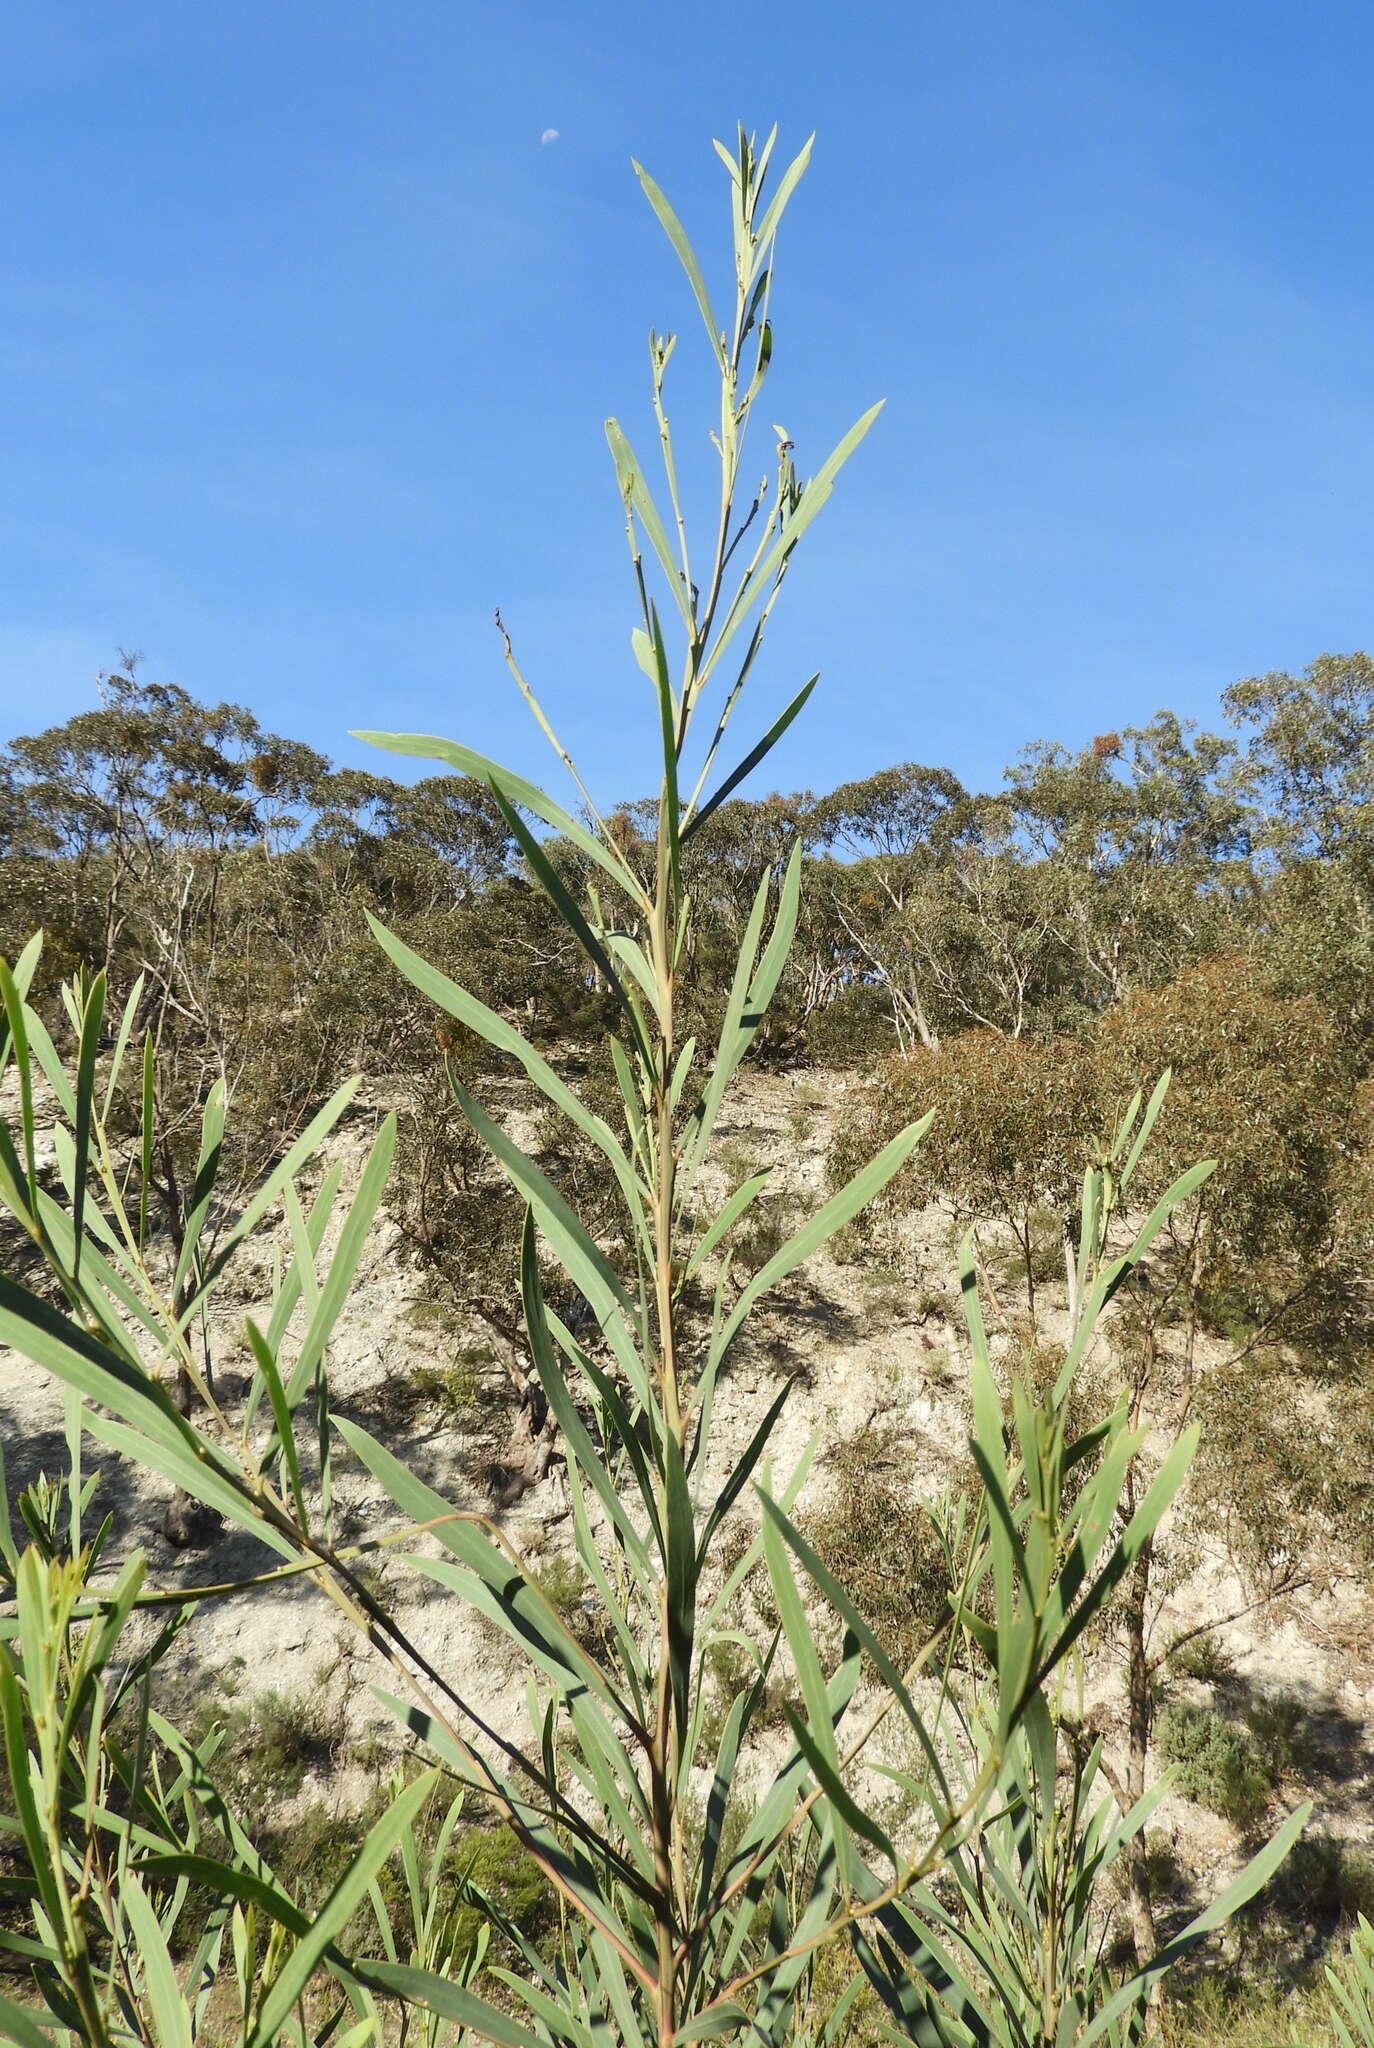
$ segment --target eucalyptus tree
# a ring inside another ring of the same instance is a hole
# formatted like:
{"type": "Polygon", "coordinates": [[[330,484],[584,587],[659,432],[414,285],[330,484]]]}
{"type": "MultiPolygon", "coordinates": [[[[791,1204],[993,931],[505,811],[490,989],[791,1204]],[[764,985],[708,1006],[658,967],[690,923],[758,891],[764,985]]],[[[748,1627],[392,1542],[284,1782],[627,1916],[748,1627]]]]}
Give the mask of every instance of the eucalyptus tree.
{"type": "Polygon", "coordinates": [[[1324,653],[1298,674],[1278,670],[1240,680],[1226,691],[1222,703],[1233,724],[1250,732],[1236,777],[1240,794],[1260,808],[1259,835],[1270,853],[1285,861],[1309,858],[1351,865],[1367,894],[1374,867],[1374,658],[1361,651],[1346,654],[1324,653]]]}
{"type": "Polygon", "coordinates": [[[1058,744],[1038,743],[1007,773],[1018,833],[1050,882],[1055,934],[1069,964],[1074,1000],[1088,1014],[1098,1013],[1134,986],[1166,979],[1192,960],[1226,948],[1242,935],[1253,900],[1248,863],[1249,820],[1229,776],[1234,745],[1161,710],[1148,725],[1100,735],[1077,754],[1058,744]]]}
{"type": "Polygon", "coordinates": [[[828,913],[853,949],[856,976],[880,985],[888,1004],[899,1051],[919,1045],[931,1050],[939,1041],[932,1015],[932,974],[927,947],[933,884],[969,830],[967,793],[950,771],[905,764],[841,786],[814,806],[814,827],[827,849],[843,857],[821,868],[815,881],[828,913]]]}
{"type": "Polygon", "coordinates": [[[9,744],[7,765],[36,847],[64,860],[74,893],[99,895],[103,908],[102,955],[90,964],[116,971],[126,965],[117,949],[126,928],[138,957],[121,977],[125,986],[141,968],[186,1001],[179,960],[193,925],[205,936],[214,925],[215,893],[224,859],[232,849],[253,844],[270,849],[295,829],[302,805],[327,764],[312,748],[263,731],[254,715],[242,705],[203,705],[178,685],[143,682],[133,656],[102,678],[100,707],[9,744]]]}
{"type": "Polygon", "coordinates": [[[1321,655],[1301,672],[1274,671],[1238,681],[1222,699],[1230,720],[1247,736],[1232,775],[1236,797],[1251,813],[1255,850],[1264,885],[1255,913],[1256,947],[1273,979],[1288,993],[1314,995],[1338,1024],[1353,1068],[1367,1071],[1374,1046],[1374,660],[1366,652],[1321,655]]]}
{"type": "Polygon", "coordinates": [[[947,863],[934,872],[925,903],[914,907],[912,947],[924,960],[926,972],[951,1031],[981,1028],[1017,1038],[1058,1021],[1065,995],[1072,999],[1073,980],[1070,962],[1060,935],[1057,881],[1047,863],[1030,858],[1020,835],[1014,803],[1005,794],[976,796],[969,801],[967,832],[947,863]]]}

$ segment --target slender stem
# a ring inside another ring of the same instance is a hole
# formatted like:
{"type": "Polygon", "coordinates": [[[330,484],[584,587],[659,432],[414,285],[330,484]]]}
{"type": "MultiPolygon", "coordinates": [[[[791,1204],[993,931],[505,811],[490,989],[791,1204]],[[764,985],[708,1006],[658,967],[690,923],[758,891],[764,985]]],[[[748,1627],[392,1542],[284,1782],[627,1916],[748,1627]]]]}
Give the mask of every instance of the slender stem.
{"type": "MultiPolygon", "coordinates": [[[[678,1372],[674,1262],[674,1220],[678,1147],[673,1126],[672,1078],[675,1050],[675,996],[678,904],[675,897],[673,852],[679,827],[670,790],[669,763],[665,762],[656,841],[655,897],[649,937],[657,1000],[658,1038],[652,1082],[652,1111],[657,1171],[653,1202],[656,1381],[661,1408],[662,1437],[682,1454],[683,1428],[678,1372]]],[[[659,1615],[659,1669],[654,1736],[650,1751],[650,1790],[652,1850],[656,1896],[657,2014],[660,2048],[669,2048],[677,2029],[678,1960],[674,1878],[680,1853],[676,1812],[680,1748],[685,1732],[676,1726],[677,1675],[673,1668],[680,1646],[668,1612],[672,1586],[691,1570],[691,1560],[676,1560],[674,1550],[681,1537],[667,1497],[667,1464],[662,1475],[661,1518],[667,1552],[659,1615]]]]}

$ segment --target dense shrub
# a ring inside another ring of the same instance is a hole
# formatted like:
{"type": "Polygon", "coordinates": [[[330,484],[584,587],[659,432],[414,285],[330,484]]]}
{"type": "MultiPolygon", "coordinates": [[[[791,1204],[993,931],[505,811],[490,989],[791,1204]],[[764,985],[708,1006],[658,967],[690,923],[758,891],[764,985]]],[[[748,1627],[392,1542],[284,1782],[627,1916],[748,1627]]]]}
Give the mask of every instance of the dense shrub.
{"type": "Polygon", "coordinates": [[[891,1052],[893,1037],[891,1020],[880,990],[865,982],[845,987],[832,1001],[814,1010],[807,1022],[803,1041],[807,1058],[815,1064],[835,1068],[861,1067],[891,1052]]]}
{"type": "Polygon", "coordinates": [[[200,1719],[201,1727],[218,1726],[223,1734],[215,1760],[215,1773],[227,1796],[258,1826],[266,1826],[283,1804],[297,1796],[312,1772],[327,1773],[337,1763],[340,1739],[337,1714],[330,1713],[317,1689],[288,1695],[272,1687],[248,1699],[205,1710],[200,1719]]]}
{"type": "Polygon", "coordinates": [[[1158,1749],[1165,1762],[1177,1766],[1177,1787],[1186,1796],[1239,1826],[1249,1826],[1263,1811],[1274,1788],[1274,1771],[1251,1730],[1229,1721],[1214,1711],[1182,1703],[1165,1707],[1158,1719],[1158,1749]]]}
{"type": "Polygon", "coordinates": [[[1235,956],[1204,961],[1161,989],[1133,992],[1103,1019],[1101,1038],[1105,1066],[1123,1097],[1142,1081],[1171,1068],[1174,1080],[1146,1163],[1150,1184],[1160,1189],[1199,1158],[1215,1159],[1218,1168],[1198,1199],[1200,1279],[1215,1284],[1266,1258],[1318,1253],[1333,1229],[1333,1178],[1351,1111],[1350,1081],[1333,1020],[1313,998],[1276,995],[1251,958],[1235,956]]]}
{"type": "Polygon", "coordinates": [[[934,1051],[886,1061],[869,1084],[855,1093],[830,1155],[831,1177],[839,1185],[861,1158],[886,1141],[912,1117],[934,1110],[932,1129],[907,1166],[889,1186],[880,1208],[890,1217],[940,1200],[949,1204],[958,1218],[1000,1222],[1013,1236],[1032,1305],[1037,1279],[1060,1266],[1059,1255],[1045,1256],[1047,1211],[1061,1215],[1075,1205],[1093,1137],[1102,1120],[1103,1094],[1098,1064],[1089,1048],[1072,1038],[1009,1038],[975,1030],[934,1051]]]}
{"type": "Polygon", "coordinates": [[[1262,1346],[1215,1365],[1200,1377],[1191,1408],[1202,1432],[1190,1492],[1190,1515],[1223,1534],[1228,1554],[1257,1591],[1284,1581],[1300,1548],[1315,1569],[1334,1538],[1345,1548],[1369,1541],[1361,1527],[1366,1489],[1363,1469],[1350,1452],[1367,1417],[1368,1397],[1363,1388],[1342,1389],[1340,1414],[1332,1415],[1327,1397],[1278,1347],[1262,1346]]]}

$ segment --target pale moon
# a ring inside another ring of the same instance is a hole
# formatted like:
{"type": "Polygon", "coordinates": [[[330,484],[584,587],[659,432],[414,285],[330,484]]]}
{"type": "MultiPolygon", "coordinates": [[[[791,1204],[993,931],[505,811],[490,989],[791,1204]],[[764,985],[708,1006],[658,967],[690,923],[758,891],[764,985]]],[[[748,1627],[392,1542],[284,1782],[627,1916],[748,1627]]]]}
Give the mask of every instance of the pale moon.
{"type": "Polygon", "coordinates": [[[540,138],[541,147],[556,142],[559,138],[559,131],[555,128],[549,127],[542,132],[540,138]]]}

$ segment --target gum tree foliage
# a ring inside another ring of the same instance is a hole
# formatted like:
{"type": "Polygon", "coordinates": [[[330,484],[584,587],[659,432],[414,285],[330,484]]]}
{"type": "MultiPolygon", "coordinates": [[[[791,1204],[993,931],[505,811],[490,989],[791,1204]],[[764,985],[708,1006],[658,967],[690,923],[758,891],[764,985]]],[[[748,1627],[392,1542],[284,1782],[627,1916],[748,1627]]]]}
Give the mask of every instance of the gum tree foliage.
{"type": "Polygon", "coordinates": [[[1248,831],[1244,810],[1226,782],[1233,746],[1162,711],[1146,726],[1101,735],[1076,755],[1061,746],[1039,743],[1008,774],[1018,834],[1047,880],[1054,938],[1069,965],[1067,978],[1080,1004],[1097,1013],[1133,988],[1169,978],[1188,960],[1226,947],[1238,890],[1242,911],[1248,900],[1248,831]]]}
{"type": "MultiPolygon", "coordinates": [[[[139,1024],[153,1033],[158,1140],[151,1196],[175,1229],[192,1197],[201,1107],[211,1086],[221,1082],[233,1104],[224,1158],[247,1186],[353,1067],[385,1063],[416,1096],[413,1114],[422,1121],[441,1067],[431,1010],[378,953],[366,920],[370,909],[422,944],[443,964],[551,1015],[569,1004],[559,939],[548,933],[542,958],[510,831],[488,790],[470,778],[432,775],[413,785],[331,765],[317,752],[264,731],[241,705],[201,706],[176,686],[142,682],[133,663],[104,682],[102,708],[11,745],[7,778],[16,823],[1,873],[5,948],[13,954],[35,927],[46,931],[42,972],[103,971],[120,998],[139,985],[139,1024]]],[[[44,1016],[60,1033],[65,1024],[48,980],[44,1016]]]]}
{"type": "Polygon", "coordinates": [[[1014,815],[1005,798],[976,796],[954,807],[938,824],[939,848],[920,849],[899,862],[882,856],[859,863],[851,878],[833,877],[835,913],[888,999],[899,1046],[933,1049],[948,1035],[979,1027],[1018,1036],[1036,1025],[1059,982],[1059,966],[1043,869],[1026,860],[1016,837],[1014,815]]]}
{"type": "Polygon", "coordinates": [[[888,1006],[899,1049],[936,1044],[924,935],[930,928],[931,887],[969,830],[967,793],[950,771],[907,764],[843,785],[817,804],[811,817],[818,837],[831,855],[812,885],[852,954],[848,980],[878,984],[888,1006]]]}
{"type": "Polygon", "coordinates": [[[1101,736],[1080,753],[1040,742],[1007,775],[1008,789],[998,796],[970,796],[947,771],[907,765],[846,786],[816,804],[813,815],[825,844],[843,857],[824,873],[832,917],[850,941],[861,972],[883,987],[900,1050],[934,1049],[944,1036],[972,1027],[1021,1034],[1076,1025],[1139,984],[1167,977],[1182,961],[1218,948],[1249,905],[1245,811],[1224,778],[1232,746],[1161,711],[1149,726],[1101,736]]]}
{"type": "Polygon", "coordinates": [[[1345,866],[1305,859],[1283,867],[1267,884],[1259,901],[1251,949],[1276,993],[1315,999],[1339,1034],[1346,1062],[1354,1075],[1367,1073],[1374,1062],[1374,927],[1368,919],[1360,882],[1345,866]]]}
{"type": "MultiPolygon", "coordinates": [[[[235,1100],[234,1138],[247,1172],[335,1086],[341,1073],[372,1049],[379,1023],[394,1059],[406,1038],[395,1013],[403,982],[378,971],[364,913],[371,906],[398,922],[459,915],[509,871],[513,842],[489,794],[479,784],[437,776],[414,787],[332,766],[314,750],[265,731],[242,705],[202,706],[176,685],[144,683],[132,661],[102,682],[102,707],[10,745],[7,767],[16,820],[4,869],[6,942],[12,953],[40,925],[48,935],[44,959],[58,974],[77,965],[106,973],[120,997],[141,982],[140,1022],[155,1032],[164,1137],[182,1117],[191,1126],[211,1081],[222,1078],[235,1100]]],[[[499,903],[493,897],[491,923],[500,937],[499,903]]]]}
{"type": "MultiPolygon", "coordinates": [[[[1343,678],[1346,705],[1334,731],[1326,694],[1307,678],[1256,678],[1228,693],[1232,718],[1259,723],[1245,752],[1162,711],[1146,726],[1105,733],[1077,753],[1042,741],[1026,751],[998,795],[970,795],[947,770],[905,764],[822,795],[735,796],[708,819],[688,856],[695,914],[688,939],[691,992],[708,1036],[727,999],[731,961],[750,906],[750,862],[775,867],[795,832],[808,862],[799,930],[768,1033],[774,1052],[840,1061],[934,1045],[968,1028],[1042,1032],[1078,1028],[1132,988],[1158,985],[1195,960],[1250,944],[1290,992],[1319,995],[1340,1019],[1355,1065],[1367,1064],[1374,1037],[1370,924],[1360,851],[1359,656],[1322,657],[1310,675],[1343,678]]],[[[238,1093],[237,1142],[277,1104],[282,1131],[349,1062],[381,1051],[368,1020],[387,1009],[365,963],[364,907],[396,924],[427,917],[424,951],[475,947],[500,1007],[526,1018],[541,1038],[582,1042],[599,1030],[598,990],[543,909],[491,796],[470,778],[430,776],[413,785],[330,765],[310,749],[263,732],[243,706],[201,706],[173,686],[143,684],[135,671],[109,681],[103,708],[13,745],[0,811],[0,939],[13,953],[41,923],[49,990],[78,965],[106,969],[121,992],[141,970],[152,999],[170,955],[157,933],[175,933],[183,1036],[211,1047],[238,1093]],[[263,1053],[257,1067],[223,1054],[226,1021],[254,1001],[255,987],[305,1049],[294,1066],[272,1063],[273,1031],[245,1034],[263,1053]],[[244,937],[257,923],[277,942],[255,984],[239,975],[244,937]],[[195,802],[168,809],[159,794],[175,757],[195,802]]],[[[651,853],[655,804],[641,799],[608,812],[607,827],[651,853]]],[[[579,889],[590,879],[582,855],[569,845],[557,852],[579,889]]]]}
{"type": "Polygon", "coordinates": [[[803,880],[793,945],[756,1050],[796,1050],[811,1018],[834,995],[834,935],[816,904],[810,858],[817,840],[814,800],[805,792],[790,795],[773,794],[758,800],[736,798],[718,807],[684,849],[684,885],[691,895],[693,916],[685,941],[684,968],[693,1007],[685,1020],[688,1030],[708,1040],[718,1035],[738,953],[754,907],[761,877],[769,877],[773,903],[785,880],[794,849],[800,849],[803,880]]]}
{"type": "Polygon", "coordinates": [[[7,766],[19,799],[18,848],[62,856],[73,927],[81,927],[92,901],[99,905],[101,966],[111,966],[128,920],[138,914],[149,971],[167,983],[176,983],[178,955],[193,924],[213,925],[222,861],[232,849],[255,843],[268,847],[295,824],[293,810],[327,765],[311,748],[263,732],[252,714],[234,705],[203,706],[177,685],[141,682],[135,657],[126,657],[124,667],[101,678],[101,705],[43,733],[11,742],[7,766]]]}
{"type": "MultiPolygon", "coordinates": [[[[1193,1453],[1185,1436],[1127,1519],[1115,1512],[1139,1441],[1122,1406],[1079,1443],[1065,1429],[1074,1378],[1103,1310],[1204,1168],[1172,1188],[1123,1255],[1107,1255],[1105,1177],[1088,1175],[1077,1255],[1077,1321],[1055,1386],[998,1397],[970,1253],[963,1258],[979,1500],[966,1586],[907,1672],[894,1666],[849,1596],[810,1553],[789,1512],[805,1471],[769,1476],[766,1455],[785,1389],[733,1464],[712,1440],[714,1395],[757,1301],[901,1171],[925,1130],[909,1124],[739,1289],[730,1281],[730,1243],[768,1180],[759,1172],[715,1212],[700,1178],[723,1100],[780,983],[797,914],[800,850],[757,888],[714,1050],[680,1035],[691,840],[804,707],[812,682],[741,756],[723,750],[795,550],[875,414],[867,412],[808,480],[781,434],[762,482],[744,481],[744,438],[770,364],[773,237],[809,152],[765,185],[774,149],[742,133],[727,151],[735,264],[721,322],[677,217],[647,173],[640,182],[681,260],[719,377],[720,526],[689,545],[663,388],[674,340],[651,337],[652,404],[666,479],[657,501],[621,427],[608,423],[640,613],[632,644],[662,741],[663,775],[647,876],[585,790],[510,656],[517,684],[573,780],[582,814],[454,741],[376,735],[482,784],[614,1010],[618,1129],[569,1087],[526,1035],[378,922],[380,948],[448,1018],[514,1064],[601,1155],[618,1189],[624,1257],[615,1258],[452,1068],[453,1097],[526,1206],[520,1265],[526,1335],[568,1464],[574,1535],[599,1626],[576,1632],[500,1525],[443,1497],[330,1401],[328,1345],[386,1181],[395,1126],[384,1122],[346,1209],[336,1166],[306,1201],[297,1179],[354,1095],[350,1084],[322,1110],[207,1247],[223,1139],[224,1090],[206,1098],[193,1202],[178,1231],[155,1233],[143,1197],[159,1111],[136,997],[108,1017],[102,976],[67,992],[72,1054],[64,1061],[27,997],[41,962],[36,942],[0,974],[17,1116],[0,1137],[0,1194],[47,1267],[60,1305],[0,1279],[0,1332],[69,1389],[73,1501],[67,1554],[10,1545],[0,1693],[10,1783],[31,1874],[30,1928],[17,1940],[40,2002],[36,2019],[9,2001],[2,2019],[17,2041],[189,2043],[205,2028],[207,1985],[225,1972],[243,2045],[376,2042],[386,2000],[431,2030],[443,2022],[510,2048],[794,2036],[818,1959],[847,1934],[897,2020],[921,1990],[916,1960],[893,1972],[864,1931],[902,1946],[905,1902],[950,1859],[999,1792],[1021,1730],[1054,1745],[1047,1687],[1159,1521],[1193,1453]],[[400,1788],[317,1913],[302,1914],[214,1792],[209,1757],[131,1697],[132,1736],[111,1721],[115,1645],[135,1608],[185,1615],[215,1587],[150,1589],[137,1556],[113,1583],[82,1535],[76,1437],[83,1432],[212,1508],[270,1553],[255,1584],[306,1575],[390,1666],[380,1694],[433,1765],[400,1788]],[[559,1899],[562,1939],[540,1949],[470,1882],[463,1888],[515,1952],[476,1989],[434,1923],[435,1881],[415,1832],[440,1772],[480,1794],[503,1818],[559,1899]],[[441,1651],[425,1654],[360,1563],[375,1550],[497,1627],[527,1666],[525,1733],[487,1726],[441,1651]],[[242,1416],[224,1415],[190,1341],[198,1312],[278,1202],[290,1235],[265,1327],[247,1326],[257,1373],[242,1416]],[[703,1670],[734,1591],[763,1554],[780,1626],[708,1745],[703,1670]],[[982,1748],[969,1771],[951,1772],[949,1642],[973,1632],[987,1662],[982,1748]],[[363,1954],[346,1933],[395,1850],[412,1903],[409,1936],[363,1954]],[[883,1725],[901,1726],[919,1762],[896,1839],[861,1770],[883,1725]],[[760,1787],[738,1769],[770,1672],[790,1673],[789,1746],[760,1787]],[[350,1546],[336,1508],[342,1462],[357,1459],[395,1505],[396,1526],[350,1546]],[[188,1973],[173,1960],[172,1935],[193,1882],[217,1901],[188,1973]],[[139,1046],[144,1078],[131,1155],[118,1151],[110,1111],[139,1046]],[[577,1331],[548,1301],[540,1245],[589,1308],[577,1331]],[[722,1581],[725,1518],[752,1497],[762,1521],[722,1581]],[[39,1171],[38,1077],[52,1090],[57,1187],[39,1171]],[[838,1661],[823,1662],[807,1599],[826,1601],[841,1625],[838,1661]],[[163,1380],[189,1376],[199,1405],[184,1415],[163,1380]],[[570,887],[565,847],[595,872],[584,895],[570,887]],[[206,1813],[226,1845],[216,1863],[201,1854],[206,1813]],[[858,1690],[865,1658],[879,1676],[876,1703],[858,1690]]],[[[1112,1149],[1116,1186],[1127,1184],[1148,1130],[1136,1100],[1112,1149]]],[[[1252,1889],[1282,1855],[1299,1815],[1246,1874],[1252,1889]]]]}
{"type": "MultiPolygon", "coordinates": [[[[1340,1019],[1357,1066],[1374,1043],[1367,860],[1368,657],[1323,655],[1304,675],[1254,677],[1227,692],[1228,715],[1251,733],[1243,750],[1162,710],[1145,726],[1104,733],[1078,752],[1042,741],[1026,751],[997,795],[970,795],[946,769],[905,764],[821,795],[734,796],[705,823],[691,853],[694,918],[689,938],[692,997],[709,1026],[727,998],[730,963],[750,905],[750,861],[775,864],[795,831],[810,863],[803,915],[769,1035],[775,1050],[839,1058],[933,1045],[970,1027],[1021,1033],[1077,1028],[1132,988],[1159,985],[1193,960],[1252,944],[1290,992],[1319,995],[1340,1019]]],[[[101,708],[13,745],[0,778],[0,939],[12,953],[42,923],[49,994],[77,965],[107,970],[121,993],[143,971],[150,1002],[173,964],[189,1037],[202,1040],[254,995],[235,970],[254,918],[273,933],[274,1016],[291,1018],[317,1050],[299,1064],[312,1086],[318,1060],[341,1073],[353,1048],[370,1057],[368,1021],[379,1002],[348,1003],[350,978],[364,980],[362,908],[397,922],[432,917],[425,950],[446,950],[454,917],[498,980],[498,1005],[533,1017],[539,1036],[577,1039],[601,1027],[583,999],[598,993],[533,895],[521,904],[522,862],[488,793],[470,778],[429,776],[413,786],[330,765],[311,749],[263,731],[244,706],[199,704],[175,686],[145,684],[135,666],[107,679],[101,708]],[[215,961],[233,994],[211,1004],[206,967],[215,961]]],[[[249,1072],[228,1058],[225,1077],[240,1088],[239,1142],[277,1091],[285,1130],[300,1113],[288,1070],[249,1072]]],[[[622,802],[607,826],[651,846],[655,803],[622,802]]],[[[585,861],[569,846],[559,854],[585,886],[585,861]]]]}
{"type": "Polygon", "coordinates": [[[1224,701],[1229,717],[1249,735],[1233,776],[1237,797],[1253,812],[1253,838],[1266,875],[1258,937],[1267,968],[1288,992],[1315,995],[1338,1026],[1353,1067],[1367,1072],[1374,1049],[1374,662],[1365,652],[1321,655],[1301,673],[1271,672],[1233,684],[1224,701]]]}
{"type": "Polygon", "coordinates": [[[1298,675],[1276,670],[1235,683],[1224,695],[1225,710],[1236,726],[1252,729],[1236,776],[1240,791],[1261,808],[1263,841],[1271,853],[1282,858],[1313,858],[1349,866],[1357,876],[1366,902],[1374,879],[1374,661],[1364,652],[1322,655],[1298,675]]]}

